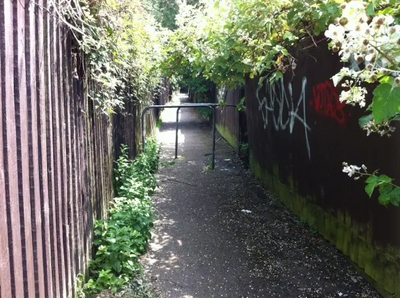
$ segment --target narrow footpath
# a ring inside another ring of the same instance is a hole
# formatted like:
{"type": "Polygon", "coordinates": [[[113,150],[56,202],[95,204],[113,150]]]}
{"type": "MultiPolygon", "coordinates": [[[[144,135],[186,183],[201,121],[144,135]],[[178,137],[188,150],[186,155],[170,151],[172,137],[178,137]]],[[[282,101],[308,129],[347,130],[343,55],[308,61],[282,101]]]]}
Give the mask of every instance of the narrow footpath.
{"type": "MultiPolygon", "coordinates": [[[[259,183],[242,164],[231,147],[217,134],[216,169],[210,171],[212,143],[211,126],[200,119],[194,109],[181,109],[179,137],[179,158],[174,161],[176,109],[165,109],[162,114],[163,124],[157,139],[162,143],[162,155],[159,176],[159,188],[154,198],[157,217],[153,238],[145,262],[146,270],[164,298],[200,298],[223,297],[235,298],[312,297],[365,297],[372,298],[380,296],[354,268],[352,264],[333,246],[306,226],[259,183]]],[[[174,99],[174,103],[184,102],[187,98],[182,94],[174,99]]]]}

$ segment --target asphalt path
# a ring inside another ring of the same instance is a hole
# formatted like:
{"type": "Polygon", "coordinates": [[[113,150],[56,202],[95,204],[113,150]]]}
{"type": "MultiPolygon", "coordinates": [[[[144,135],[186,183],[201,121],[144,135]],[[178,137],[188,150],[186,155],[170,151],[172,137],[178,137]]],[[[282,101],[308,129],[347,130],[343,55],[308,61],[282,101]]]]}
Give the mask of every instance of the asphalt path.
{"type": "MultiPolygon", "coordinates": [[[[365,297],[372,298],[380,296],[356,270],[353,266],[336,248],[306,226],[257,181],[237,157],[234,150],[218,135],[215,170],[210,170],[212,143],[211,126],[200,119],[195,109],[181,109],[179,139],[179,159],[174,159],[176,109],[165,109],[161,115],[163,123],[157,139],[162,143],[162,154],[160,170],[158,175],[159,187],[154,197],[154,204],[157,216],[149,251],[144,261],[146,270],[163,297],[177,298],[246,297],[252,298],[297,297],[365,297]]],[[[174,98],[174,103],[185,102],[187,98],[182,94],[174,98]]]]}

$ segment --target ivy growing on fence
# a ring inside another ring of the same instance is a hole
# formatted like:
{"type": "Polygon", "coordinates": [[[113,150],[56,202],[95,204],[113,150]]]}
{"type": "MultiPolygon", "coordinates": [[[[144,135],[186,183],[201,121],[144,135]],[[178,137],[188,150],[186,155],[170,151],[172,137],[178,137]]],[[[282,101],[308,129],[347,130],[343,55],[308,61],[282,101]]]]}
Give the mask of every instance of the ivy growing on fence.
{"type": "Polygon", "coordinates": [[[159,66],[162,56],[161,50],[168,34],[154,19],[150,11],[146,9],[145,2],[138,0],[86,0],[58,1],[50,0],[48,10],[58,16],[65,25],[69,27],[81,51],[85,55],[86,69],[89,78],[97,84],[95,90],[90,90],[89,96],[97,102],[97,107],[104,113],[111,113],[118,107],[123,107],[126,101],[135,101],[139,103],[148,103],[152,96],[159,91],[161,80],[161,74],[159,66]]]}

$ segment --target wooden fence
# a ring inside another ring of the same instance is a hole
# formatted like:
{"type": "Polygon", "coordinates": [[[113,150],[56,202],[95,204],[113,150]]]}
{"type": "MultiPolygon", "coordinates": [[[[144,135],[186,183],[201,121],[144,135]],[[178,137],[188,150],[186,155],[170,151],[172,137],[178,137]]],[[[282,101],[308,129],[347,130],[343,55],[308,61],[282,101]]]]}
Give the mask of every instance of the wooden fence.
{"type": "Polygon", "coordinates": [[[84,272],[92,249],[92,230],[94,219],[102,217],[108,201],[112,196],[113,143],[111,120],[107,117],[95,116],[93,102],[87,99],[83,65],[78,52],[74,53],[70,36],[58,19],[41,7],[47,7],[47,0],[2,0],[0,4],[0,112],[0,298],[45,297],[73,297],[77,273],[84,272]]]}
{"type": "MultiPolygon", "coordinates": [[[[362,179],[355,181],[342,172],[342,161],[357,165],[365,164],[371,172],[376,169],[400,181],[399,144],[400,143],[399,126],[391,138],[381,137],[377,134],[367,135],[359,126],[358,119],[364,115],[363,110],[340,102],[339,95],[343,88],[334,86],[331,77],[343,67],[337,56],[333,55],[325,42],[319,42],[317,47],[305,47],[306,51],[297,52],[294,48],[292,55],[296,58],[297,68],[292,72],[286,72],[284,78],[271,85],[268,79],[259,85],[259,78],[247,79],[245,86],[247,129],[250,167],[254,174],[292,210],[330,241],[371,277],[375,281],[375,285],[396,297],[400,297],[400,208],[393,206],[384,207],[378,203],[377,191],[370,200],[364,190],[365,184],[362,179]]],[[[218,130],[235,146],[237,127],[243,128],[237,114],[230,114],[226,111],[218,115],[218,130]]],[[[238,102],[237,91],[228,92],[227,102],[238,102]]]]}

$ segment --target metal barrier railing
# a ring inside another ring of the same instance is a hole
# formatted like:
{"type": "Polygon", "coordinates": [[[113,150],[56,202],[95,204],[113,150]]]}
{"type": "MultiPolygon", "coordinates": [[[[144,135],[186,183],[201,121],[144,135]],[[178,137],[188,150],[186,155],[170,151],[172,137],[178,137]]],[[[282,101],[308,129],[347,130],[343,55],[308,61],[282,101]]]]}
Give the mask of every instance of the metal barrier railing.
{"type": "MultiPolygon", "coordinates": [[[[220,105],[216,103],[187,103],[189,104],[173,105],[151,105],[144,108],[142,114],[142,145],[143,151],[145,150],[146,136],[146,129],[145,116],[147,111],[151,109],[168,108],[177,108],[176,121],[176,125],[175,148],[175,160],[178,156],[178,141],[179,119],[179,112],[181,108],[189,108],[202,107],[211,108],[213,116],[212,133],[213,142],[212,149],[212,162],[211,166],[213,170],[215,167],[215,146],[216,140],[215,142],[216,130],[216,108],[220,105]]],[[[236,108],[236,105],[227,104],[223,107],[232,107],[236,108]]]]}

